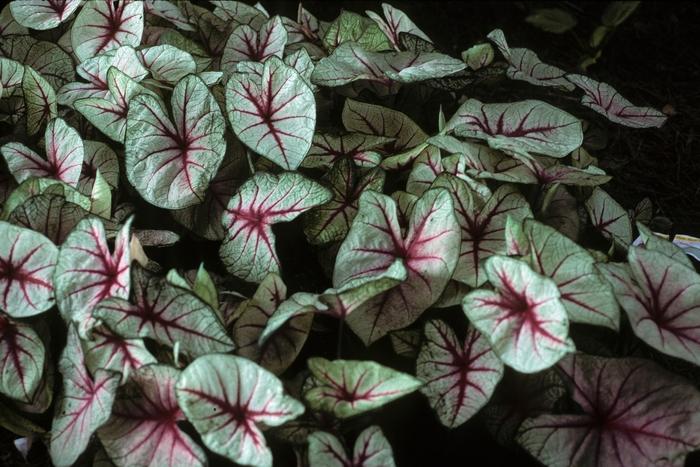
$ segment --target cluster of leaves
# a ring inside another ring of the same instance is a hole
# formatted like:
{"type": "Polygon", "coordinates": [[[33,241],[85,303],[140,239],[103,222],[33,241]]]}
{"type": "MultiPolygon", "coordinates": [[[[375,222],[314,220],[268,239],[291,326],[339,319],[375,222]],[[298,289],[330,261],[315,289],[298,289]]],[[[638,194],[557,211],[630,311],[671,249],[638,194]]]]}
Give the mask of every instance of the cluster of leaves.
{"type": "Polygon", "coordinates": [[[289,444],[309,466],[394,466],[392,448],[379,425],[364,424],[349,452],[347,422],[418,390],[445,427],[456,428],[480,413],[500,443],[520,445],[545,465],[681,465],[687,454],[700,446],[700,394],[696,383],[669,370],[683,361],[700,366],[700,276],[683,252],[647,229],[648,205],[629,213],[600,187],[610,179],[584,145],[584,121],[539,99],[493,104],[461,96],[475,86],[522,81],[563,94],[582,91],[580,103],[614,123],[636,128],[660,127],[667,117],[652,108],[634,106],[611,86],[542,62],[531,49],[510,47],[499,29],[455,58],[443,54],[404,12],[385,4],[381,14],[343,11],[332,23],[320,21],[300,5],[296,19],[271,15],[261,6],[236,2],[136,1],[24,0],[11,2],[0,15],[0,120],[13,131],[3,137],[0,194],[0,425],[28,439],[43,439],[56,466],[72,465],[88,450],[99,463],[118,465],[207,465],[207,450],[243,465],[270,466],[273,455],[266,438],[289,444]],[[285,267],[277,253],[276,224],[297,220],[305,250],[316,255],[327,276],[315,278],[325,291],[303,286],[287,292],[285,267]],[[191,271],[166,270],[146,255],[165,246],[177,255],[181,236],[217,245],[221,262],[191,271]],[[400,109],[399,95],[420,100],[448,95],[455,112],[435,114],[437,132],[428,133],[400,109]],[[383,338],[416,370],[408,373],[373,360],[341,359],[343,348],[371,346],[383,338]],[[294,366],[311,332],[327,334],[326,318],[353,332],[338,335],[337,355],[314,355],[294,366]],[[146,203],[170,218],[169,229],[139,212],[146,203]],[[635,222],[643,243],[632,247],[635,222]]]}

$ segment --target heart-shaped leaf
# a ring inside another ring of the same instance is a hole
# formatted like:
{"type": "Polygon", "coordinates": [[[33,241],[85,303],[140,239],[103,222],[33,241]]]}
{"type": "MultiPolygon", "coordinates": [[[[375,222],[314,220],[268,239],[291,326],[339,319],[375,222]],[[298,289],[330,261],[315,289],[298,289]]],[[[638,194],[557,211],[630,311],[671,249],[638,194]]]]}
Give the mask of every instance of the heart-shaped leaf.
{"type": "Polygon", "coordinates": [[[366,190],[381,191],[383,187],[385,178],[385,172],[379,168],[371,169],[360,177],[353,168],[351,162],[346,159],[339,159],[328,172],[324,178],[329,181],[333,196],[329,202],[314,209],[305,216],[304,232],[310,244],[320,244],[342,240],[348,232],[357,212],[359,196],[366,190]]]}
{"type": "Polygon", "coordinates": [[[39,73],[29,66],[25,66],[22,82],[22,88],[24,97],[26,112],[26,121],[27,133],[30,135],[37,133],[43,124],[58,116],[56,94],[54,89],[50,83],[39,73]]]}
{"type": "Polygon", "coordinates": [[[304,413],[304,405],[284,394],[282,384],[273,374],[244,358],[228,355],[217,354],[200,357],[194,361],[181,373],[176,385],[177,400],[182,410],[200,434],[205,445],[213,451],[239,464],[264,467],[272,467],[272,454],[258,425],[277,426],[304,413]]]}
{"type": "Polygon", "coordinates": [[[93,373],[100,369],[117,372],[122,375],[121,382],[125,382],[130,378],[134,371],[146,365],[157,363],[156,359],[147,349],[143,341],[139,339],[125,339],[115,334],[108,328],[101,326],[93,329],[90,341],[83,341],[83,349],[85,353],[85,363],[89,371],[93,373]]]}
{"type": "Polygon", "coordinates": [[[109,419],[115,395],[120,379],[120,374],[100,369],[91,377],[85,366],[83,353],[78,333],[73,325],[69,325],[67,342],[59,361],[59,368],[63,377],[63,387],[54,416],[51,432],[50,449],[51,461],[57,466],[71,466],[87,447],[94,432],[109,419]]]}
{"type": "Polygon", "coordinates": [[[230,123],[235,134],[246,146],[284,168],[294,170],[299,166],[310,148],[316,122],[316,105],[313,93],[304,79],[295,69],[287,65],[278,57],[270,57],[265,62],[261,76],[245,73],[233,73],[226,86],[226,106],[230,123]]]}
{"type": "Polygon", "coordinates": [[[148,74],[148,70],[143,66],[136,51],[131,46],[123,46],[86,60],[79,64],[76,69],[78,75],[88,82],[73,82],[63,85],[58,91],[57,99],[60,105],[72,106],[77,99],[97,97],[105,99],[109,97],[108,71],[112,66],[122,73],[136,81],[140,81],[148,74]]]}
{"type": "Polygon", "coordinates": [[[613,240],[618,247],[625,249],[632,243],[632,227],[630,218],[626,210],[606,192],[597,186],[585,203],[585,207],[589,214],[593,226],[606,238],[613,240]]]}
{"type": "Polygon", "coordinates": [[[143,12],[143,2],[122,2],[116,3],[108,1],[106,2],[89,2],[85,5],[77,16],[72,26],[71,33],[71,43],[75,54],[80,61],[86,60],[118,47],[126,45],[136,47],[140,45],[144,27],[143,12]]]}
{"type": "Polygon", "coordinates": [[[72,186],[76,186],[79,180],[84,157],[83,141],[77,131],[71,127],[61,118],[55,118],[48,123],[44,136],[46,153],[46,159],[42,158],[32,150],[20,143],[8,143],[0,149],[7,163],[8,168],[18,182],[21,183],[31,177],[39,177],[54,178],[62,181],[72,186]]]}
{"type": "Polygon", "coordinates": [[[581,101],[582,105],[586,106],[603,115],[611,121],[628,127],[639,128],[660,127],[665,123],[667,116],[655,109],[648,107],[641,107],[635,106],[621,95],[609,84],[596,81],[583,75],[569,74],[565,78],[585,92],[581,101]]]}
{"type": "Polygon", "coordinates": [[[196,63],[190,54],[173,46],[165,44],[146,48],[139,52],[140,58],[145,68],[149,70],[154,79],[171,84],[175,84],[188,75],[196,72],[196,63]]]}
{"type": "Polygon", "coordinates": [[[204,82],[195,75],[188,75],[177,84],[172,94],[172,122],[168,117],[158,98],[144,94],[134,97],[129,106],[125,143],[127,177],[144,199],[154,205],[168,209],[180,209],[200,203],[204,197],[204,193],[224,157],[226,146],[224,137],[225,123],[218,104],[204,82]]]}
{"type": "Polygon", "coordinates": [[[542,86],[554,86],[561,87],[569,91],[573,90],[574,86],[565,78],[566,72],[557,67],[543,63],[539,58],[536,53],[529,49],[523,48],[510,48],[507,43],[504,34],[502,30],[496,29],[488,34],[487,37],[496,44],[502,54],[509,64],[508,70],[506,72],[507,76],[512,79],[525,81],[531,84],[542,86]]]}
{"type": "Polygon", "coordinates": [[[275,16],[265,22],[257,31],[247,24],[240,25],[233,30],[224,47],[221,62],[221,69],[224,71],[235,72],[237,63],[246,61],[263,62],[272,55],[281,59],[287,42],[287,32],[279,16],[275,16]]]}
{"type": "Polygon", "coordinates": [[[453,131],[459,136],[486,140],[492,148],[518,153],[532,153],[559,158],[566,156],[581,145],[583,141],[583,134],[580,120],[565,112],[544,102],[536,100],[528,100],[510,103],[485,104],[475,99],[468,99],[455,113],[453,117],[447,122],[445,131],[453,131]]]}
{"type": "Polygon", "coordinates": [[[124,143],[127,124],[127,117],[129,109],[129,104],[132,98],[140,94],[154,95],[123,72],[112,66],[107,73],[106,81],[109,95],[104,97],[97,96],[77,99],[73,104],[74,108],[80,112],[90,123],[111,139],[120,143],[124,143]]]}
{"type": "Polygon", "coordinates": [[[98,434],[101,442],[112,461],[118,467],[138,465],[179,466],[203,466],[207,464],[204,452],[189,436],[178,427],[178,422],[185,418],[177,403],[175,391],[175,385],[181,372],[173,367],[156,364],[141,368],[130,376],[132,393],[117,398],[112,409],[112,414],[107,424],[99,429],[98,434]]]}
{"type": "Polygon", "coordinates": [[[351,460],[347,455],[345,449],[339,439],[330,433],[318,431],[308,436],[308,461],[310,467],[344,467],[348,466],[359,467],[395,467],[392,448],[379,426],[373,425],[362,431],[358,436],[355,442],[351,460]]]}
{"type": "Polygon", "coordinates": [[[421,30],[417,26],[404,12],[386,3],[382,3],[382,7],[384,18],[382,18],[377,14],[371,11],[366,11],[367,16],[377,23],[380,29],[389,39],[396,50],[400,50],[400,46],[401,42],[399,38],[401,33],[408,33],[432,43],[430,38],[421,30]]]}
{"type": "Polygon", "coordinates": [[[574,350],[574,344],[568,336],[569,321],[556,284],[550,279],[536,273],[524,262],[511,258],[500,256],[493,256],[486,261],[485,268],[491,284],[495,287],[495,291],[481,289],[469,293],[462,302],[463,310],[472,324],[487,337],[494,351],[505,364],[522,373],[534,373],[550,367],[556,363],[563,357],[574,350]]]}
{"type": "Polygon", "coordinates": [[[23,0],[19,1],[15,0],[10,3],[10,10],[15,20],[20,24],[25,27],[38,30],[46,30],[55,28],[69,17],[81,4],[80,0],[23,0]]]}
{"type": "Polygon", "coordinates": [[[331,361],[318,357],[312,357],[307,362],[313,377],[313,386],[305,392],[304,397],[313,409],[331,412],[338,418],[345,418],[378,408],[390,402],[416,390],[422,385],[421,381],[410,375],[395,370],[372,361],[338,360],[331,361]]]}
{"type": "Polygon", "coordinates": [[[140,269],[134,269],[132,280],[133,284],[133,304],[121,297],[112,297],[101,301],[94,310],[93,316],[101,320],[116,333],[126,338],[151,338],[164,345],[172,347],[179,342],[180,349],[189,355],[196,356],[208,353],[225,352],[232,350],[233,346],[214,310],[190,291],[169,284],[160,278],[150,277],[140,269]]]}
{"type": "Polygon", "coordinates": [[[566,358],[559,366],[572,388],[572,398],[583,410],[580,414],[541,415],[525,420],[518,433],[518,442],[542,463],[548,466],[560,466],[577,465],[590,467],[648,465],[683,465],[686,455],[700,445],[700,393],[683,379],[664,370],[649,361],[637,359],[608,359],[577,354],[566,358]]]}
{"type": "Polygon", "coordinates": [[[194,206],[172,212],[173,217],[179,222],[208,240],[222,240],[225,234],[223,225],[221,221],[223,214],[230,199],[240,187],[249,173],[244,146],[233,138],[227,140],[227,150],[221,165],[206,191],[203,202],[194,206]]]}
{"type": "Polygon", "coordinates": [[[594,268],[595,260],[585,249],[552,228],[531,219],[524,220],[523,231],[527,239],[529,255],[528,262],[535,272],[551,278],[557,285],[561,294],[561,300],[571,321],[604,326],[617,330],[619,326],[619,309],[612,289],[594,268]]]}
{"type": "Polygon", "coordinates": [[[43,343],[36,333],[29,325],[12,320],[0,311],[0,394],[27,403],[31,402],[41,381],[44,368],[45,350],[43,343]]]}
{"type": "Polygon", "coordinates": [[[630,247],[628,254],[629,265],[611,263],[598,265],[599,269],[614,287],[618,301],[627,314],[635,334],[646,343],[664,353],[700,365],[700,276],[692,269],[659,252],[638,247],[630,247]]]}
{"type": "Polygon", "coordinates": [[[489,400],[502,377],[504,369],[503,364],[492,350],[486,338],[473,328],[468,329],[464,342],[460,343],[452,329],[441,320],[432,320],[425,324],[425,339],[417,359],[416,376],[426,383],[420,390],[428,397],[430,405],[436,412],[441,423],[446,427],[453,428],[463,424],[478,412],[489,400]]]}
{"type": "Polygon", "coordinates": [[[44,312],[53,306],[54,302],[52,278],[57,259],[58,250],[52,242],[39,233],[0,221],[0,309],[15,318],[22,318],[35,315],[44,312]]]}
{"type": "Polygon", "coordinates": [[[332,194],[321,185],[296,173],[286,172],[277,176],[262,172],[258,172],[242,186],[236,195],[231,198],[222,219],[226,235],[220,250],[222,260],[230,273],[247,281],[260,282],[270,272],[279,272],[280,264],[274,246],[275,241],[271,226],[272,224],[291,221],[303,212],[330,200],[332,194]]]}
{"type": "Polygon", "coordinates": [[[130,220],[123,226],[115,240],[114,253],[110,253],[105,236],[104,226],[101,221],[95,218],[86,218],[79,223],[60,248],[54,276],[54,282],[57,304],[62,315],[65,320],[76,324],[81,335],[86,336],[95,323],[92,311],[101,300],[110,297],[128,298],[130,287],[130,240],[130,220]]]}
{"type": "Polygon", "coordinates": [[[504,229],[509,216],[515,219],[524,219],[532,216],[529,205],[524,197],[512,186],[504,185],[498,188],[488,200],[484,201],[462,180],[451,175],[443,174],[435,181],[433,186],[447,188],[451,193],[455,207],[455,212],[461,231],[461,242],[459,259],[452,278],[473,287],[478,287],[486,281],[486,275],[483,270],[483,262],[492,255],[505,253],[506,249],[504,229]]]}
{"type": "Polygon", "coordinates": [[[287,321],[274,337],[259,344],[259,339],[270,318],[286,297],[286,287],[281,278],[275,273],[269,273],[261,283],[252,298],[241,304],[237,314],[241,314],[233,325],[232,336],[237,348],[237,354],[249,359],[276,374],[282,373],[295,360],[302,348],[310,332],[313,316],[309,314],[287,321]]]}
{"type": "Polygon", "coordinates": [[[390,197],[367,190],[360,198],[359,211],[345,240],[341,246],[336,260],[333,281],[335,288],[341,288],[357,278],[376,276],[387,270],[398,259],[402,259],[408,271],[408,278],[396,287],[374,298],[348,316],[348,323],[352,330],[368,345],[380,338],[390,331],[402,328],[412,323],[431,305],[437,301],[452,275],[457,262],[459,243],[459,227],[453,213],[453,203],[449,194],[444,188],[427,191],[416,203],[412,211],[408,231],[403,235],[399,223],[396,204],[390,197]]]}

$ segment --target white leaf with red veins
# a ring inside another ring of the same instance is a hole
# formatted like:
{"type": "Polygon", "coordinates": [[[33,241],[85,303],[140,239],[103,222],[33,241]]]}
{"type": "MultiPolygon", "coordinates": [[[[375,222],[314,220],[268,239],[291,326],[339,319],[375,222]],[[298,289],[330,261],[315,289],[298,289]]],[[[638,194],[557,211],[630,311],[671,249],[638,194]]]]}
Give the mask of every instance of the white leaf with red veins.
{"type": "Polygon", "coordinates": [[[93,310],[100,301],[109,297],[128,298],[130,287],[130,228],[131,220],[127,221],[119,232],[115,241],[114,253],[110,253],[105,235],[104,226],[100,220],[93,217],[82,220],[68,236],[60,249],[54,275],[54,282],[57,305],[65,321],[76,323],[81,336],[87,336],[90,330],[95,324],[93,310]]]}
{"type": "Polygon", "coordinates": [[[309,467],[395,467],[392,448],[379,426],[373,425],[362,431],[355,441],[352,459],[349,459],[340,440],[330,433],[318,431],[308,436],[308,455],[309,467]]]}
{"type": "Polygon", "coordinates": [[[539,58],[536,53],[529,49],[525,48],[509,48],[502,30],[496,29],[486,36],[495,43],[504,57],[509,63],[509,67],[506,71],[506,75],[511,79],[525,81],[531,84],[539,86],[555,86],[564,88],[568,91],[572,91],[574,87],[565,77],[566,71],[554,66],[543,63],[539,58]]]}
{"type": "Polygon", "coordinates": [[[181,79],[188,75],[196,72],[196,64],[192,56],[188,53],[176,47],[170,45],[164,44],[143,49],[139,51],[140,58],[145,67],[149,70],[154,79],[171,84],[175,84],[181,79]]]}
{"type": "Polygon", "coordinates": [[[519,220],[533,216],[526,199],[512,185],[502,185],[486,201],[470,189],[466,182],[449,174],[443,174],[433,183],[433,187],[446,187],[452,196],[457,218],[461,231],[461,242],[459,258],[452,280],[453,279],[473,287],[481,286],[487,279],[482,265],[486,259],[494,254],[506,254],[505,231],[506,220],[509,216],[519,220]]]}
{"type": "Polygon", "coordinates": [[[551,367],[567,354],[575,350],[573,342],[568,336],[569,321],[556,284],[550,279],[534,272],[525,262],[502,256],[493,256],[486,261],[485,268],[490,281],[496,291],[482,289],[471,292],[463,299],[462,307],[470,322],[483,334],[487,337],[494,351],[505,364],[522,373],[534,373],[551,367]]]}
{"type": "Polygon", "coordinates": [[[247,281],[261,282],[269,272],[279,272],[280,264],[275,249],[275,239],[271,228],[272,224],[291,221],[304,212],[331,199],[331,192],[318,183],[304,177],[298,173],[286,172],[279,175],[273,175],[263,172],[258,172],[244,184],[236,195],[232,197],[224,214],[222,220],[226,234],[220,250],[221,259],[230,273],[247,281]]]}
{"type": "Polygon", "coordinates": [[[261,77],[250,73],[233,73],[226,86],[226,105],[229,121],[236,136],[249,148],[286,169],[294,170],[300,165],[310,148],[316,122],[316,104],[313,92],[303,77],[293,68],[287,65],[279,57],[272,56],[265,61],[261,77]]]}
{"type": "Polygon", "coordinates": [[[223,160],[215,176],[212,180],[206,192],[202,203],[183,209],[170,212],[176,220],[199,235],[209,240],[222,240],[225,234],[221,219],[229,201],[245,180],[249,173],[245,147],[232,136],[227,138],[227,150],[223,160]]]}
{"type": "Polygon", "coordinates": [[[44,312],[54,305],[54,287],[52,281],[58,253],[58,249],[49,239],[37,232],[10,224],[4,221],[0,221],[0,309],[15,318],[22,318],[32,316],[44,312]]]}
{"type": "Polygon", "coordinates": [[[618,247],[625,249],[632,243],[632,227],[631,220],[627,211],[605,191],[599,187],[595,187],[591,195],[585,202],[585,206],[594,228],[600,232],[604,237],[613,240],[618,247]]]}
{"type": "Polygon", "coordinates": [[[125,339],[115,334],[108,328],[101,326],[92,330],[91,340],[82,342],[85,355],[86,367],[93,373],[99,369],[109,370],[121,373],[122,384],[126,382],[134,371],[142,366],[157,363],[155,357],[149,352],[142,339],[125,339]]]}
{"type": "Polygon", "coordinates": [[[330,361],[319,357],[308,358],[307,364],[314,380],[309,389],[305,391],[304,396],[312,409],[330,412],[337,418],[347,418],[368,411],[373,410],[412,392],[421,387],[423,383],[416,378],[410,375],[379,364],[373,361],[341,360],[330,361]]]}
{"type": "Polygon", "coordinates": [[[110,67],[107,76],[107,84],[109,91],[109,95],[105,97],[96,97],[80,98],[73,102],[73,107],[83,115],[89,122],[112,140],[123,143],[125,139],[129,103],[135,95],[144,94],[155,95],[115,67],[110,67]]]}
{"type": "Polygon", "coordinates": [[[93,312],[94,317],[101,320],[115,333],[126,338],[151,338],[164,345],[172,347],[179,343],[181,351],[192,356],[202,355],[207,353],[226,352],[233,350],[233,346],[214,310],[190,291],[170,284],[160,278],[150,277],[143,270],[135,268],[132,275],[133,289],[133,304],[122,297],[110,297],[98,303],[93,312]]]}
{"type": "Polygon", "coordinates": [[[619,327],[619,310],[614,291],[594,268],[595,260],[585,249],[554,229],[531,219],[525,219],[523,227],[523,231],[527,239],[529,254],[528,260],[533,270],[552,279],[557,285],[561,294],[561,299],[571,321],[603,326],[617,331],[619,327]]]}
{"type": "Polygon", "coordinates": [[[239,464],[263,467],[272,467],[272,455],[258,424],[269,427],[278,426],[301,415],[304,411],[304,405],[284,393],[282,383],[271,373],[245,358],[228,355],[217,354],[200,357],[192,362],[181,374],[176,385],[177,400],[183,412],[201,436],[204,443],[211,450],[239,464]]]}
{"type": "Polygon", "coordinates": [[[85,60],[76,67],[77,74],[87,82],[73,82],[63,85],[57,92],[58,104],[72,106],[77,99],[94,97],[107,98],[109,94],[107,75],[110,67],[114,67],[135,81],[140,81],[148,74],[148,70],[143,66],[136,51],[131,46],[124,46],[117,49],[111,50],[96,57],[85,60]]]}
{"type": "Polygon", "coordinates": [[[617,299],[627,314],[634,333],[646,343],[663,353],[700,365],[700,276],[691,268],[659,252],[638,247],[631,247],[628,253],[629,266],[615,263],[601,264],[597,266],[614,287],[617,299]]]}
{"type": "Polygon", "coordinates": [[[0,311],[0,394],[19,401],[30,403],[42,379],[45,357],[45,349],[41,340],[34,330],[27,324],[14,321],[0,311]]]}
{"type": "Polygon", "coordinates": [[[634,359],[612,359],[576,354],[558,364],[570,385],[573,399],[582,410],[576,414],[541,415],[525,420],[518,433],[518,443],[545,465],[552,467],[578,466],[585,467],[606,467],[613,466],[628,467],[660,465],[680,467],[685,465],[685,456],[700,446],[700,392],[685,380],[662,369],[648,360],[634,359]]]}
{"type": "Polygon", "coordinates": [[[459,241],[459,226],[453,212],[453,204],[449,192],[443,189],[430,189],[418,200],[413,208],[407,233],[403,234],[400,228],[396,203],[390,197],[368,190],[360,196],[359,211],[347,236],[338,253],[333,279],[334,287],[339,288],[358,278],[377,276],[386,271],[398,259],[402,259],[409,273],[406,281],[372,299],[349,315],[347,322],[352,330],[368,345],[391,331],[405,327],[413,322],[430,306],[437,301],[452,275],[458,259],[459,241]]]}
{"type": "Polygon", "coordinates": [[[32,177],[49,178],[54,178],[73,186],[77,186],[82,167],[84,154],[83,142],[76,130],[66,124],[63,119],[55,118],[48,123],[44,137],[47,159],[42,158],[32,150],[20,143],[7,143],[0,149],[10,171],[16,180],[20,183],[32,177]]]}
{"type": "Polygon", "coordinates": [[[92,378],[85,367],[83,352],[78,334],[74,326],[69,324],[67,342],[59,361],[59,369],[63,377],[62,393],[58,401],[51,428],[50,454],[53,464],[60,467],[73,465],[87,447],[95,431],[109,419],[114,399],[120,380],[120,373],[98,369],[92,378]]]}
{"type": "Polygon", "coordinates": [[[274,16],[263,24],[257,31],[248,25],[241,25],[234,29],[226,42],[221,60],[221,70],[231,72],[236,71],[236,64],[245,61],[263,62],[272,55],[281,59],[287,42],[287,32],[279,16],[274,16]]]}
{"type": "Polygon", "coordinates": [[[71,42],[75,55],[81,62],[122,46],[127,45],[135,48],[140,45],[144,27],[143,8],[143,3],[139,1],[114,3],[110,1],[94,1],[86,4],[74,20],[71,31],[71,42]]]}
{"type": "Polygon", "coordinates": [[[486,140],[492,148],[519,154],[532,153],[559,158],[564,157],[582,145],[583,139],[582,125],[580,120],[564,111],[538,100],[526,100],[517,102],[485,104],[475,99],[468,99],[455,113],[453,117],[446,123],[445,132],[454,131],[457,136],[486,140]]]}
{"type": "Polygon", "coordinates": [[[240,316],[235,322],[232,329],[232,337],[237,347],[236,353],[257,363],[268,370],[276,374],[280,374],[292,364],[301,350],[310,332],[313,316],[309,314],[304,316],[297,317],[285,323],[284,327],[271,339],[259,344],[259,339],[269,320],[279,306],[286,299],[286,287],[281,278],[275,273],[270,273],[262,282],[251,299],[241,304],[238,312],[240,316]]]}
{"type": "Polygon", "coordinates": [[[167,115],[160,100],[151,95],[143,94],[134,97],[129,104],[125,142],[127,177],[144,199],[153,205],[169,209],[180,209],[201,203],[205,192],[222,161],[226,150],[226,143],[224,138],[225,122],[218,103],[203,81],[195,75],[188,75],[179,82],[174,89],[171,97],[172,121],[167,115]]]}
{"type": "Polygon", "coordinates": [[[458,72],[466,68],[466,64],[462,61],[440,53],[420,53],[407,51],[401,52],[370,52],[365,50],[358,44],[354,42],[346,42],[337,47],[330,56],[322,58],[317,64],[312,75],[312,80],[315,84],[330,87],[338,87],[360,80],[373,81],[386,86],[391,86],[393,81],[400,83],[410,83],[444,77],[458,72]]]}
{"type": "Polygon", "coordinates": [[[181,372],[173,367],[156,364],[141,368],[132,374],[130,388],[134,392],[127,397],[120,397],[115,401],[110,419],[98,432],[99,438],[111,460],[118,467],[145,466],[161,466],[165,467],[186,466],[206,466],[207,462],[205,453],[177,424],[185,418],[177,403],[175,392],[175,385],[181,372]]]}
{"type": "Polygon", "coordinates": [[[417,359],[416,376],[426,383],[420,390],[428,397],[430,405],[436,412],[442,424],[449,428],[454,428],[464,423],[477,413],[488,401],[503,376],[504,368],[502,362],[492,350],[486,338],[473,328],[469,328],[464,340],[461,344],[454,332],[444,321],[432,320],[425,325],[425,339],[417,359]]]}
{"type": "Polygon", "coordinates": [[[10,10],[15,20],[20,24],[25,27],[38,30],[46,30],[55,28],[69,17],[81,4],[81,0],[15,0],[10,3],[10,10]]]}
{"type": "Polygon", "coordinates": [[[279,304],[267,323],[259,338],[259,345],[264,345],[270,337],[275,335],[290,319],[311,313],[319,313],[329,315],[341,320],[345,319],[352,313],[374,297],[396,286],[407,278],[407,271],[401,259],[397,259],[384,273],[374,276],[363,277],[349,282],[340,289],[328,289],[319,295],[305,292],[298,292],[279,304]]]}
{"type": "Polygon", "coordinates": [[[396,50],[400,50],[400,45],[399,34],[403,32],[417,36],[426,41],[432,42],[430,38],[421,30],[417,26],[404,12],[386,3],[382,3],[382,8],[384,15],[383,19],[377,14],[371,11],[366,11],[367,16],[371,19],[376,22],[379,28],[389,39],[396,50]]]}
{"type": "Polygon", "coordinates": [[[598,82],[586,76],[574,74],[569,74],[565,78],[584,91],[585,95],[581,99],[581,104],[603,115],[611,121],[629,127],[638,128],[661,127],[667,119],[666,115],[653,108],[636,106],[622,96],[613,87],[606,83],[598,82]]]}

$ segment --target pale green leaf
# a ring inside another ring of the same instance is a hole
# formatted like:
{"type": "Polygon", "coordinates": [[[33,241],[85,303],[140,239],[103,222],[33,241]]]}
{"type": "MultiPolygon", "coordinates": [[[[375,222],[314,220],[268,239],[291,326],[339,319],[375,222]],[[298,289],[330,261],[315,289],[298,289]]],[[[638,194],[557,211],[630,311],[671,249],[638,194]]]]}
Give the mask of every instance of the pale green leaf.
{"type": "Polygon", "coordinates": [[[214,452],[242,465],[272,467],[272,454],[258,425],[278,426],[304,413],[304,405],[284,394],[283,385],[273,374],[244,358],[228,355],[214,354],[197,358],[182,372],[175,387],[177,399],[180,407],[200,435],[205,445],[214,452]]]}
{"type": "Polygon", "coordinates": [[[306,361],[314,379],[314,385],[304,393],[304,397],[312,409],[327,411],[339,418],[347,418],[365,412],[376,409],[390,402],[419,389],[423,383],[415,377],[395,370],[372,361],[342,360],[331,361],[318,357],[313,357],[306,361]]]}

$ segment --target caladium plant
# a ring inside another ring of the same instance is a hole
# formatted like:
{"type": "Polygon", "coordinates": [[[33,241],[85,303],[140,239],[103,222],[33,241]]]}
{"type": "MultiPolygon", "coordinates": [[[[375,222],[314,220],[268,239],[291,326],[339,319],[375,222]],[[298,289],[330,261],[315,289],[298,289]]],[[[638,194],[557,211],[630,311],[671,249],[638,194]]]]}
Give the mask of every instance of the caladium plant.
{"type": "MultiPolygon", "coordinates": [[[[633,208],[613,199],[615,164],[607,160],[601,135],[608,124],[620,137],[638,127],[662,133],[671,111],[635,105],[608,84],[577,73],[568,59],[509,45],[504,31],[497,28],[474,43],[443,47],[422,19],[388,4],[363,12],[343,10],[328,23],[300,4],[293,19],[242,1],[109,0],[14,0],[0,11],[0,426],[0,455],[10,431],[19,450],[59,466],[91,464],[125,466],[288,465],[369,467],[417,464],[416,452],[425,451],[434,465],[442,453],[478,454],[458,444],[465,438],[486,452],[487,432],[472,438],[482,420],[502,452],[524,466],[526,455],[548,466],[680,465],[699,446],[700,276],[686,253],[655,234],[654,213],[648,200],[633,208]]],[[[635,9],[616,1],[603,18],[607,28],[619,23],[635,9]]],[[[544,9],[527,20],[541,25],[552,12],[544,9]]]]}

